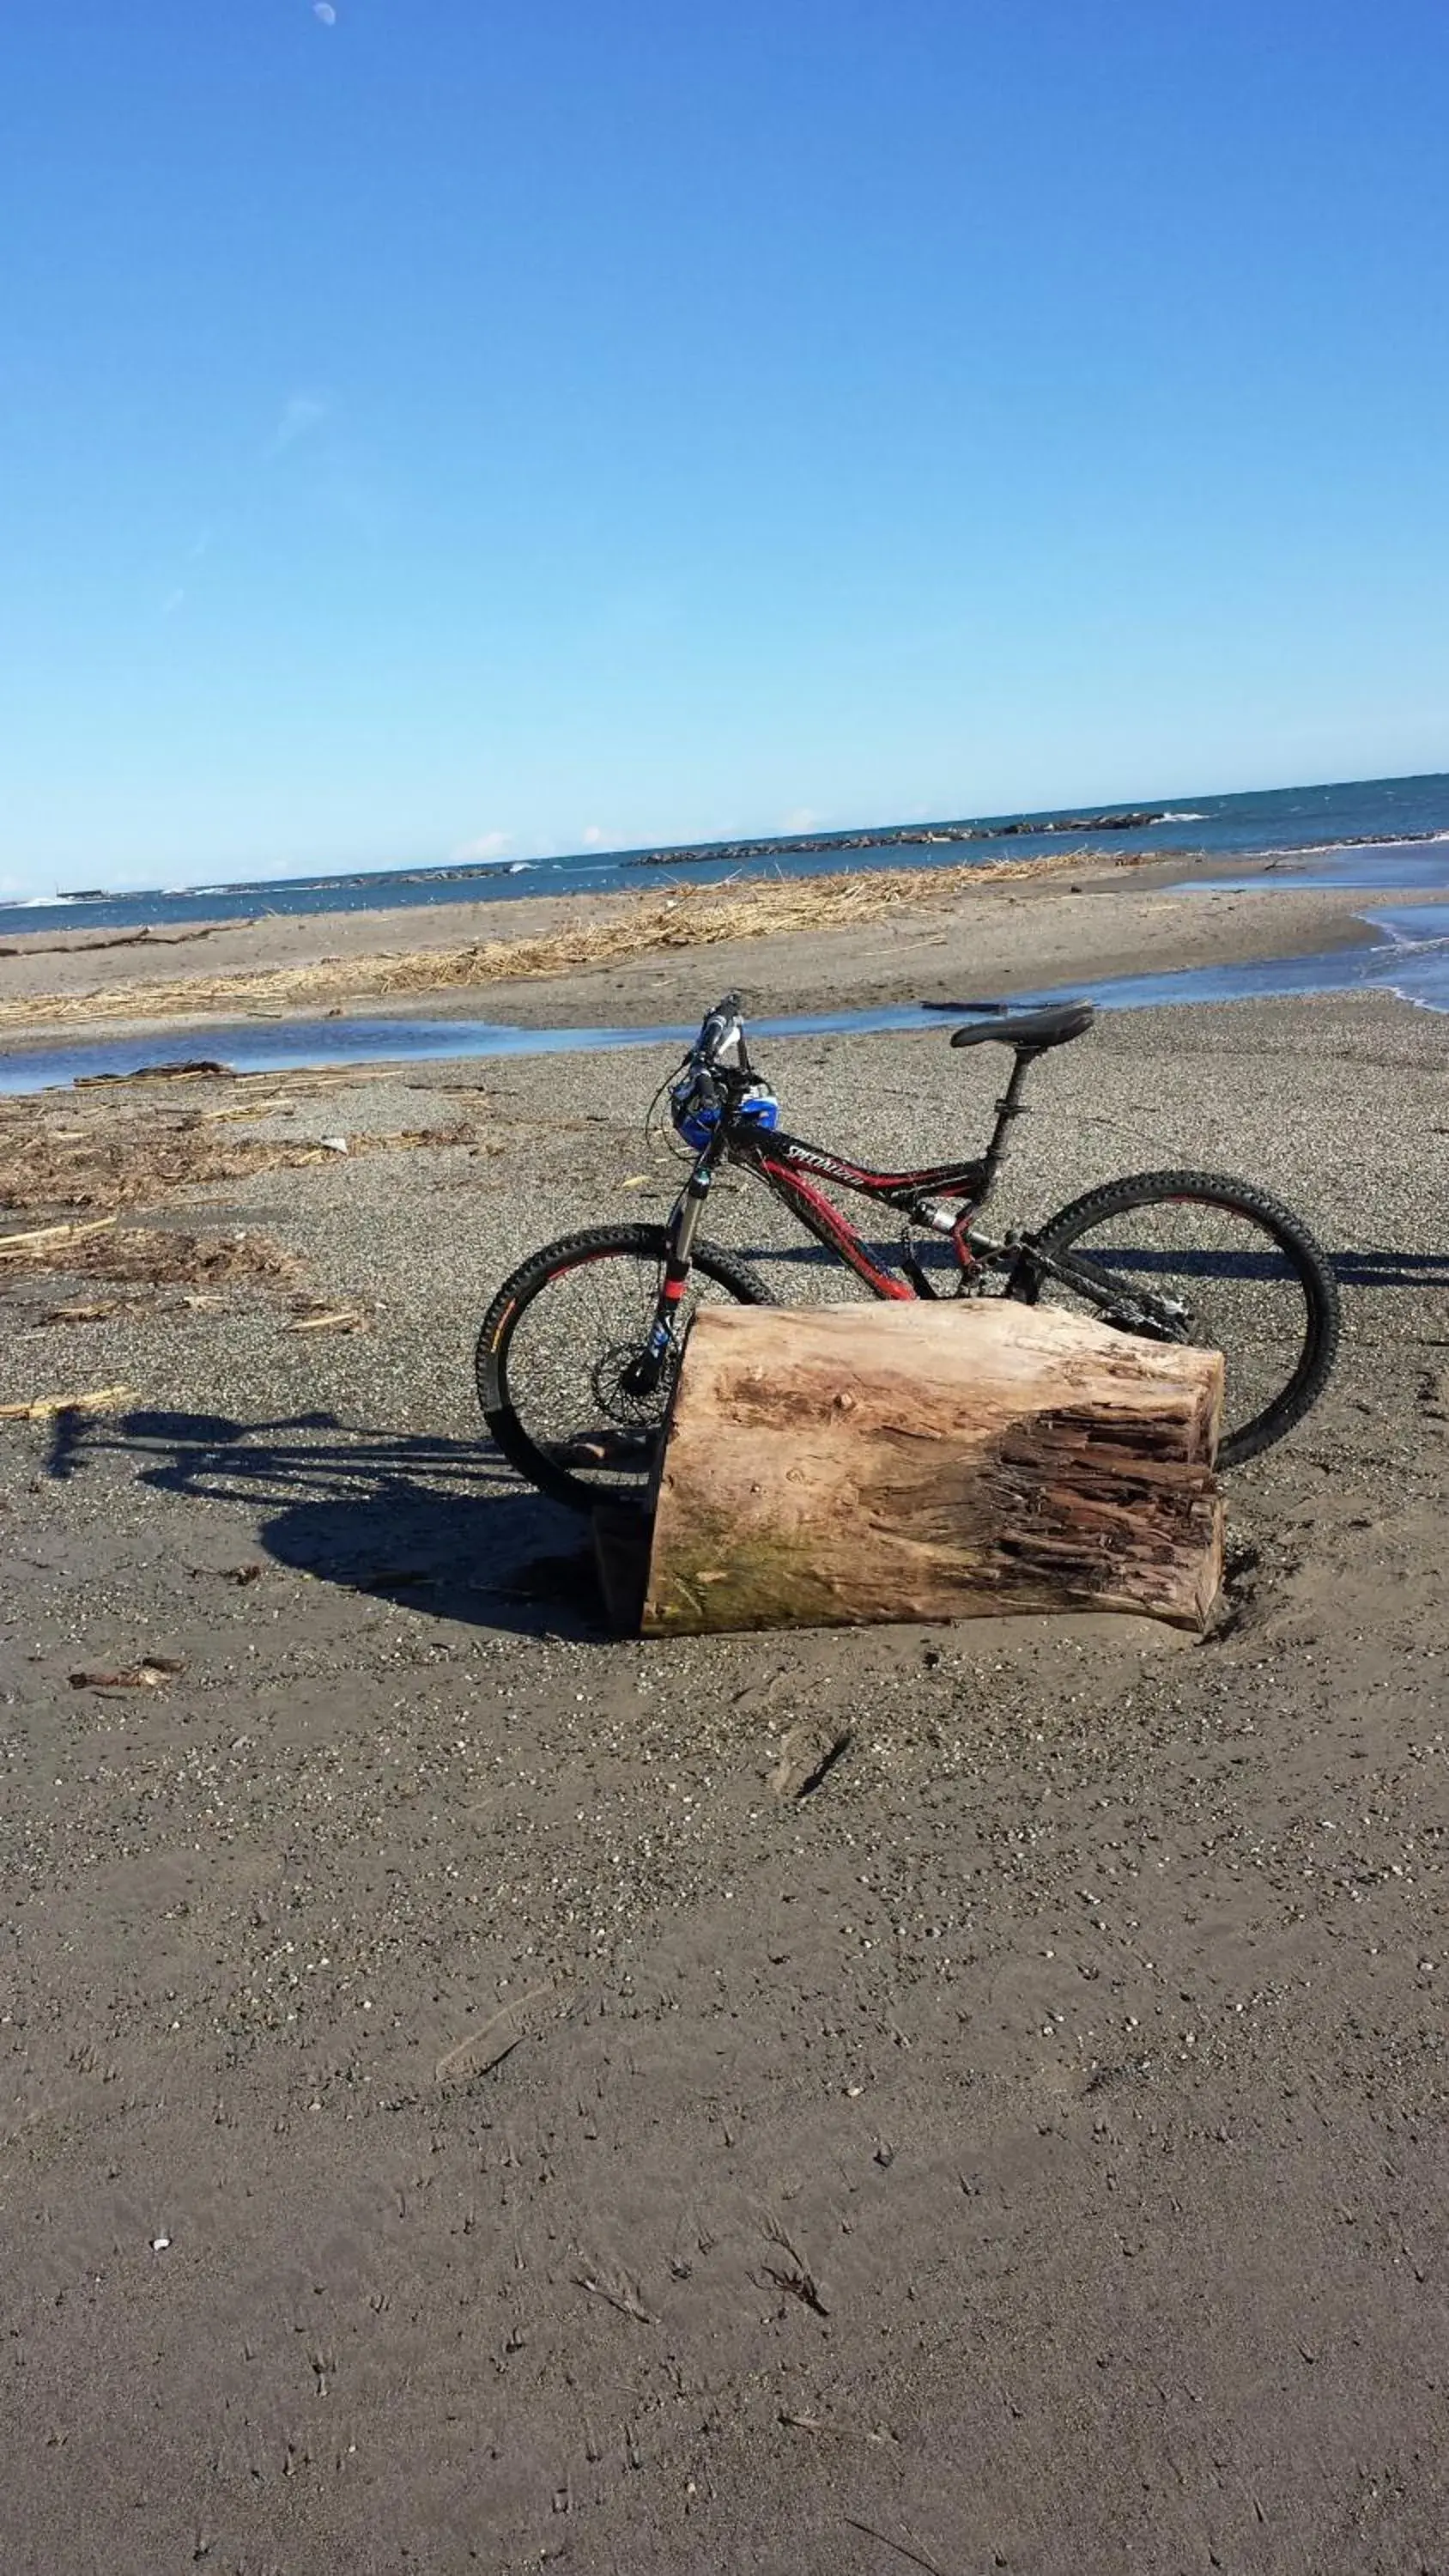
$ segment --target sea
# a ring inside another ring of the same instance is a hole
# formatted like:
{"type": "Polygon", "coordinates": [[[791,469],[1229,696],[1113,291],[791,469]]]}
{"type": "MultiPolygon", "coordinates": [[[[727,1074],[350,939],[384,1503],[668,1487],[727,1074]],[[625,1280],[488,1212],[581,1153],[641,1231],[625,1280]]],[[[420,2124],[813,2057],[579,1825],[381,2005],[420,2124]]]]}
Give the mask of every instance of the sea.
{"type": "Polygon", "coordinates": [[[673,873],[692,884],[764,876],[788,878],[890,868],[936,868],[1075,852],[1196,861],[1215,882],[1232,883],[1234,867],[1251,862],[1256,883],[1265,861],[1290,873],[1294,883],[1435,890],[1449,886],[1449,772],[1422,776],[1171,799],[879,827],[890,836],[883,845],[860,846],[861,835],[845,832],[491,862],[206,882],[123,892],[77,886],[0,907],[0,936],[55,929],[114,931],[276,915],[409,909],[456,902],[504,903],[522,896],[573,895],[660,886],[673,873]]]}

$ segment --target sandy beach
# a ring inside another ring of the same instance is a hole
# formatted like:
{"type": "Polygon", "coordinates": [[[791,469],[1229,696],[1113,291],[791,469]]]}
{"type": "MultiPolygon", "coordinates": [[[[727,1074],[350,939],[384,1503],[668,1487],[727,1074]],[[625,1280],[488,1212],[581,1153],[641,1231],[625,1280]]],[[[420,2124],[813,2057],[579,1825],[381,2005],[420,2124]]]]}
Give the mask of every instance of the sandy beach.
{"type": "MultiPolygon", "coordinates": [[[[1227,1615],[1203,1644],[1133,1621],[1034,1620],[640,1645],[606,1636],[574,1522],[514,1480],[481,1437],[470,1346],[492,1288],[525,1250],[576,1225],[665,1211],[677,1170],[642,1134],[660,1050],[117,1086],[7,1105],[5,1233],[93,1223],[0,1264],[0,1407],[110,1390],[96,1411],[0,1422],[3,1948],[0,1952],[0,2222],[7,2330],[0,2510],[7,2576],[213,2567],[227,2576],[699,2571],[1233,2569],[1240,2576],[1390,2576],[1440,2565],[1446,2524],[1445,1671],[1449,1650],[1449,1020],[1372,994],[1116,1013],[1039,1069],[1005,1213],[1027,1222],[1114,1173],[1194,1163],[1241,1173],[1290,1199],[1335,1255],[1346,1313],[1338,1374],[1297,1434],[1230,1480],[1227,1615]],[[847,1753],[798,1806],[768,1787],[782,1735],[806,1711],[850,1723],[847,1753]]],[[[1361,937],[1362,895],[1197,896],[1093,869],[911,900],[863,921],[714,939],[410,996],[408,1008],[582,1024],[694,1020],[732,982],[757,1012],[989,990],[1325,947],[1361,937]]],[[[190,947],[22,943],[0,962],[0,1045],[116,1027],[217,1025],[215,997],[156,1007],[157,984],[355,963],[332,1008],[362,1009],[377,955],[555,936],[559,918],[527,905],[231,926],[190,947]]],[[[1000,1083],[994,1050],[952,1055],[944,1034],[780,1041],[763,1056],[794,1126],[869,1156],[971,1148],[1000,1083]]],[[[799,1294],[772,1211],[728,1182],[710,1226],[799,1294]]]]}
{"type": "Polygon", "coordinates": [[[98,1028],[197,1025],[293,1010],[466,1012],[521,1024],[644,1023],[694,1012],[698,991],[739,985],[755,1010],[809,1010],[979,991],[1332,949],[1368,939],[1362,916],[1381,897],[1274,885],[1271,894],[1195,891],[1192,869],[1171,861],[1134,869],[1073,859],[954,871],[948,879],[920,871],[709,888],[678,882],[634,894],[265,918],[120,937],[73,932],[11,939],[0,954],[0,1048],[98,1028]]]}

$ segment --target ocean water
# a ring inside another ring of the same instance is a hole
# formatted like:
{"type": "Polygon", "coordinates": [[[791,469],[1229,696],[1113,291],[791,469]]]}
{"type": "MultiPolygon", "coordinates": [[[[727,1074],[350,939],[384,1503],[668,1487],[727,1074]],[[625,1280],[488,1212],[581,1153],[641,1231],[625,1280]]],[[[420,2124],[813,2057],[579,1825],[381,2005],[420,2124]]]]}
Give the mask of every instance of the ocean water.
{"type": "MultiPolygon", "coordinates": [[[[871,849],[849,848],[844,835],[754,843],[697,845],[656,867],[651,852],[596,853],[476,866],[399,866],[385,871],[166,887],[106,895],[77,887],[23,904],[0,905],[0,934],[115,931],[264,915],[410,908],[462,901],[495,903],[539,895],[659,888],[674,871],[693,885],[744,874],[794,876],[885,868],[949,866],[1090,850],[1135,856],[1196,857],[1210,864],[1212,883],[1231,882],[1235,862],[1276,860],[1288,882],[1435,889],[1449,886],[1449,773],[1419,777],[1168,800],[975,820],[972,840],[940,842],[912,837],[871,849]]],[[[944,826],[886,827],[914,835],[944,826]]]]}
{"type": "MultiPolygon", "coordinates": [[[[474,1020],[397,1016],[292,1021],[256,1025],[228,1024],[212,1032],[195,1028],[170,1036],[103,1039],[0,1053],[0,1094],[27,1094],[85,1079],[123,1075],[145,1067],[215,1057],[239,1073],[282,1073],[322,1065],[453,1060],[655,1047],[683,1050],[698,1025],[521,1027],[474,1020]]],[[[1449,1014],[1449,906],[1422,904],[1376,910],[1363,918],[1379,935],[1371,944],[1309,955],[1094,980],[1012,996],[1013,1009],[1086,995],[1105,1011],[1342,992],[1381,992],[1449,1014]]],[[[954,1016],[912,1004],[884,1004],[863,1009],[759,1019],[750,1023],[751,1043],[822,1034],[947,1033],[954,1016]]]]}

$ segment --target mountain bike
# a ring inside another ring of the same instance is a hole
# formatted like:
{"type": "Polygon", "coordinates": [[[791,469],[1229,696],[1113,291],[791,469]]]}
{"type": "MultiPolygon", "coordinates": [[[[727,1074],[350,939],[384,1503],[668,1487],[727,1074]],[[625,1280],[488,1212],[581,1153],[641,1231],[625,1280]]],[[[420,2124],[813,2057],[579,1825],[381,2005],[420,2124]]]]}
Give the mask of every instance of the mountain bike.
{"type": "Polygon", "coordinates": [[[824,1250],[881,1299],[998,1296],[1064,1306],[1131,1334],[1223,1350],[1228,1384],[1219,1464],[1234,1466],[1276,1443],[1315,1403],[1332,1369],[1339,1329],[1337,1285],[1326,1257],[1303,1222],[1264,1190],[1211,1172],[1167,1170],[1121,1179],[1078,1197],[1037,1230],[989,1236],[979,1224],[1002,1167],[1029,1071],[1042,1055],[1084,1036],[1096,1014],[1086,1001],[1020,1012],[995,1002],[943,1006],[971,1016],[951,1034],[953,1048],[998,1041],[1012,1051],[1013,1063],[985,1149],[973,1157],[913,1170],[879,1171],[784,1132],[775,1096],[750,1063],[736,994],[713,1008],[667,1089],[670,1122],[692,1166],[668,1220],[577,1231],[535,1252],[499,1288],[477,1338],[477,1385],[486,1422],[504,1456],[542,1491],[575,1508],[642,1497],[650,1483],[691,1317],[702,1301],[775,1302],[745,1258],[700,1236],[701,1218],[718,1171],[730,1164],[758,1179],[824,1250]],[[864,1240],[827,1192],[855,1194],[901,1219],[900,1244],[887,1250],[864,1240]]]}

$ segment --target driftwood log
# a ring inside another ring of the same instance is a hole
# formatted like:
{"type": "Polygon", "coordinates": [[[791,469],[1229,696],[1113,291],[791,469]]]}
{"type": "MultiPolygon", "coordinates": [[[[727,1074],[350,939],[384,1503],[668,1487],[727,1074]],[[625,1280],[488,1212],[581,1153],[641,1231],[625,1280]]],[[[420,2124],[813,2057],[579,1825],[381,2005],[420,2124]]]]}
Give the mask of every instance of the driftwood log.
{"type": "Polygon", "coordinates": [[[1145,1341],[1071,1314],[994,1301],[801,1309],[706,1307],[696,1317],[685,1354],[661,1467],[642,1622],[645,1634],[957,1618],[1019,1611],[1128,1611],[1201,1630],[1221,1582],[1222,1514],[1213,1473],[1223,1394],[1223,1359],[1215,1352],[1145,1341]]]}

